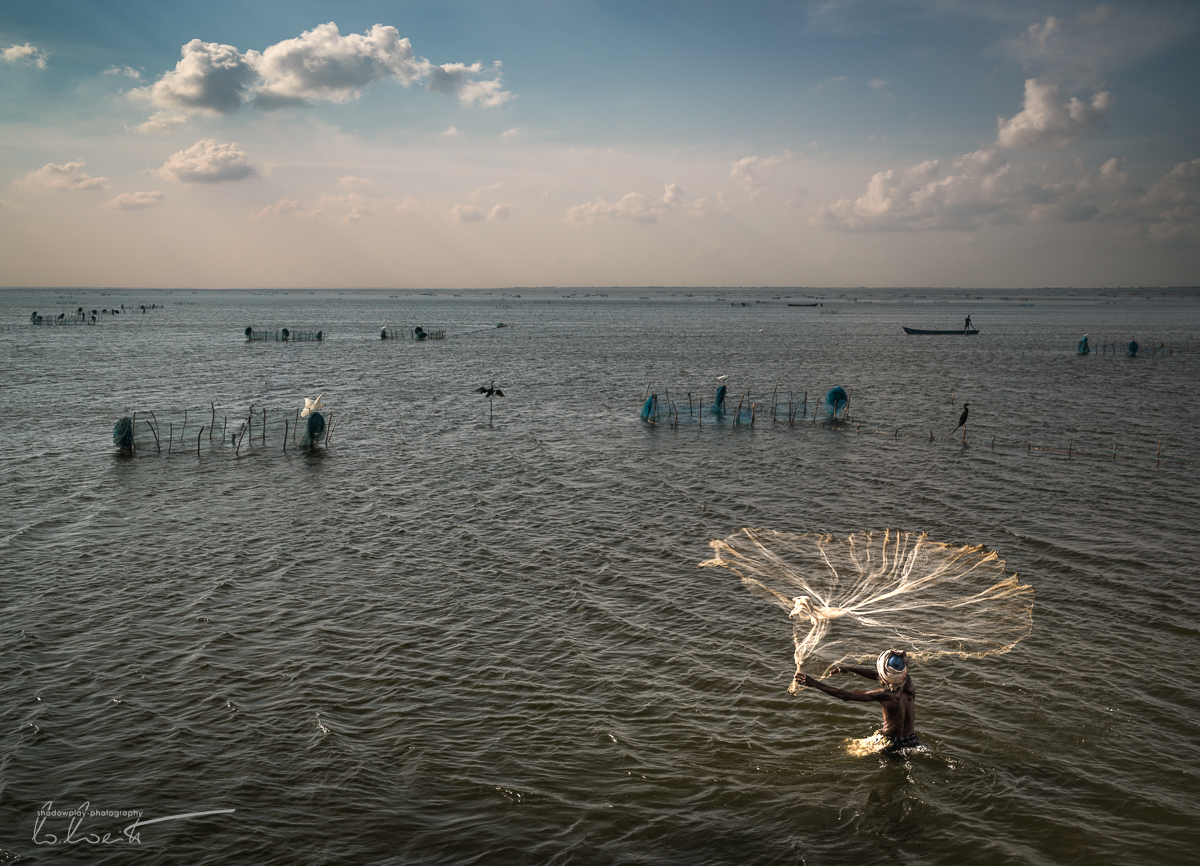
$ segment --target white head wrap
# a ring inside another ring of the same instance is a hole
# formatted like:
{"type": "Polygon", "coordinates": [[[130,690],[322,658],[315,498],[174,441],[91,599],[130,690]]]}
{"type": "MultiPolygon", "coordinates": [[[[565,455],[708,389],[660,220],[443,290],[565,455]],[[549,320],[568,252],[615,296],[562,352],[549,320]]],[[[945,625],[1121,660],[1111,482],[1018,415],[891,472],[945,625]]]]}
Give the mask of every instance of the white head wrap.
{"type": "Polygon", "coordinates": [[[882,682],[892,688],[901,686],[904,682],[908,675],[907,663],[901,655],[895,651],[890,649],[882,652],[877,658],[877,672],[882,682]],[[887,664],[890,658],[898,655],[904,663],[904,668],[898,671],[887,664]]]}

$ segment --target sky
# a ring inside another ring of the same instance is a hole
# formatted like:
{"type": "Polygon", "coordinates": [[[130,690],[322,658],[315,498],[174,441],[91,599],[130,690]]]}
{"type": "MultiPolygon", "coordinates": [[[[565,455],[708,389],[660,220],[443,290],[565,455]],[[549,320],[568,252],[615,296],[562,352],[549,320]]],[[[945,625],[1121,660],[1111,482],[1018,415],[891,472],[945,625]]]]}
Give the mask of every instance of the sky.
{"type": "Polygon", "coordinates": [[[921,0],[785,2],[491,2],[173,2],[43,0],[0,5],[0,286],[493,288],[554,286],[989,287],[1200,285],[1200,4],[921,0]]]}

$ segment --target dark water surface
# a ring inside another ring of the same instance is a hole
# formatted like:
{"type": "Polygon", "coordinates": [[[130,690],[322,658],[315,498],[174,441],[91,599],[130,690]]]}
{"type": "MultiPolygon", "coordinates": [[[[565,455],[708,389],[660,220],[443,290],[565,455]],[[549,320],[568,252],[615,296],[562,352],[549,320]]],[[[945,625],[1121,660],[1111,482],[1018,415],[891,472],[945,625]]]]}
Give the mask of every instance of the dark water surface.
{"type": "Polygon", "coordinates": [[[381,863],[1192,863],[1200,841],[1200,633],[1199,356],[1200,299],[1133,297],[1027,301],[846,297],[803,309],[757,294],[743,307],[707,297],[416,296],[361,293],[119,292],[0,292],[0,323],[24,324],[31,313],[161,302],[151,313],[102,318],[98,327],[10,328],[0,333],[6,429],[1,516],[0,862],[255,864],[381,863]],[[846,743],[877,728],[876,710],[809,692],[789,697],[792,639],[788,619],[720,569],[697,569],[709,542],[746,526],[839,534],[896,527],[995,549],[1036,593],[1033,634],[1007,656],[934,662],[915,670],[919,732],[931,751],[904,759],[849,756],[846,743]],[[735,399],[749,387],[760,404],[753,427],[693,418],[650,426],[637,417],[648,384],[679,404],[711,395],[721,374],[735,399]],[[775,381],[798,402],[839,383],[851,391],[851,423],[836,430],[769,416],[775,381]],[[143,820],[224,808],[237,811],[142,825],[139,844],[88,842],[87,833],[119,833],[132,819],[88,816],[67,843],[70,818],[36,816],[49,801],[56,809],[141,810],[143,820]],[[312,455],[282,443],[302,398],[323,392],[335,425],[328,449],[312,455]],[[175,433],[169,456],[140,430],[136,457],[115,454],[111,425],[136,411],[175,433]],[[1176,348],[1169,356],[1076,356],[1075,340],[1090,330],[1094,341],[1157,340],[1176,348]],[[267,410],[267,444],[210,442],[211,402],[230,433],[253,406],[267,410]],[[326,330],[324,343],[245,343],[245,326],[326,330]],[[979,337],[906,337],[899,326],[954,327],[971,312],[979,337]],[[379,327],[446,329],[442,342],[379,341],[379,327]],[[967,443],[947,440],[964,401],[972,403],[967,443]],[[494,378],[507,394],[492,405],[472,390],[494,378]]]}

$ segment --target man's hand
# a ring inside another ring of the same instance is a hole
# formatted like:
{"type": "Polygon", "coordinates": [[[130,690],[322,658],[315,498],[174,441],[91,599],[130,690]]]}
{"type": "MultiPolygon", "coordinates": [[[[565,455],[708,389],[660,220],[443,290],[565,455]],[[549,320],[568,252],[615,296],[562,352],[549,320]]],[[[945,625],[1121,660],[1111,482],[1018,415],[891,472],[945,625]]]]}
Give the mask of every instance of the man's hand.
{"type": "Polygon", "coordinates": [[[799,672],[795,675],[794,680],[798,685],[810,687],[817,681],[816,678],[811,677],[803,673],[799,672]]]}
{"type": "Polygon", "coordinates": [[[845,672],[844,668],[840,666],[835,666],[829,670],[829,675],[833,675],[840,674],[845,672]]]}

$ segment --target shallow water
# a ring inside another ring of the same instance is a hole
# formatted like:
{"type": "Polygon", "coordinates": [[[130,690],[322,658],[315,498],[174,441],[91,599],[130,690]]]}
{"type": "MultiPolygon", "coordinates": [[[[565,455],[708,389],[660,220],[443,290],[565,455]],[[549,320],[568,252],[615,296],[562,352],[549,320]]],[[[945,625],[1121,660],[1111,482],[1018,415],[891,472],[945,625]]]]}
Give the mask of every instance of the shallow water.
{"type": "MultiPolygon", "coordinates": [[[[791,308],[767,294],[564,298],[559,294],[427,296],[380,293],[113,292],[0,292],[0,323],[27,323],[29,313],[159,303],[165,307],[80,327],[0,330],[10,447],[0,453],[3,677],[0,851],[36,862],[127,863],[129,844],[66,843],[69,818],[36,819],[40,807],[143,811],[143,820],[219,808],[237,811],[141,827],[142,863],[954,863],[1190,862],[1200,838],[1200,690],[1189,668],[1200,646],[1197,542],[1200,400],[1200,299],[1124,297],[1026,301],[892,294],[829,296],[821,308],[791,308]],[[848,745],[878,727],[871,708],[785,691],[794,668],[788,618],[720,569],[698,569],[708,544],[745,526],[842,534],[892,526],[995,549],[1036,593],[1033,634],[1008,655],[936,662],[915,670],[919,734],[930,750],[902,758],[851,756],[848,745]],[[709,402],[718,375],[759,402],[754,425],[637,418],[646,390],[709,402]],[[851,391],[850,423],[836,428],[769,415],[774,382],[798,404],[839,383],[851,391]],[[302,397],[324,393],[334,423],[329,447],[312,455],[282,444],[302,397]],[[114,453],[111,425],[134,412],[154,415],[175,440],[159,454],[145,429],[133,458],[114,453]],[[1086,331],[1098,342],[1166,342],[1172,355],[1075,355],[1075,341],[1086,331]],[[212,416],[231,434],[253,406],[267,411],[267,443],[209,441],[212,416]],[[245,326],[325,330],[323,343],[246,343],[245,326]],[[906,337],[899,326],[954,327],[971,312],[979,337],[906,337]],[[446,329],[443,341],[378,340],[379,327],[446,329]],[[972,404],[967,442],[948,438],[964,401],[972,404]],[[473,390],[494,379],[507,396],[490,404],[473,390]]],[[[74,834],[120,832],[129,819],[88,818],[74,834]]]]}

